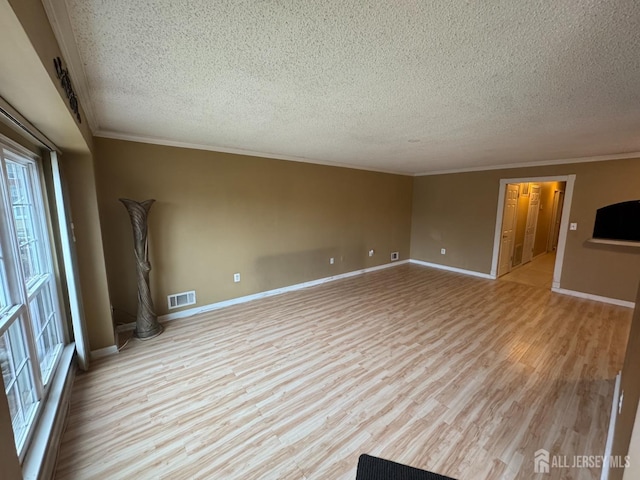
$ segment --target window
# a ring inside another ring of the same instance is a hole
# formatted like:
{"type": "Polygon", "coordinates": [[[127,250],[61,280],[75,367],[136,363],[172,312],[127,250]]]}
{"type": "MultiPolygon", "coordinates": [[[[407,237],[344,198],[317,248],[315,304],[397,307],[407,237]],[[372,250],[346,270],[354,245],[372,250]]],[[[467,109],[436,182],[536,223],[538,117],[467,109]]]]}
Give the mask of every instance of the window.
{"type": "Polygon", "coordinates": [[[53,375],[65,343],[65,339],[53,266],[49,232],[41,186],[40,166],[37,160],[0,144],[0,361],[5,393],[8,399],[16,447],[22,460],[37,418],[48,392],[53,375]]]}

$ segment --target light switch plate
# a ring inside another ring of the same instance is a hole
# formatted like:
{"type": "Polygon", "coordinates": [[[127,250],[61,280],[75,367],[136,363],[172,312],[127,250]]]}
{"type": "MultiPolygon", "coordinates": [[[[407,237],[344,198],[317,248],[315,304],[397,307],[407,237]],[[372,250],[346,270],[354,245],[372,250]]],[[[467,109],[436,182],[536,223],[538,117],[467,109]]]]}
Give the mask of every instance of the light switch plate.
{"type": "Polygon", "coordinates": [[[577,223],[570,223],[570,230],[575,231],[577,230],[577,223]]]}

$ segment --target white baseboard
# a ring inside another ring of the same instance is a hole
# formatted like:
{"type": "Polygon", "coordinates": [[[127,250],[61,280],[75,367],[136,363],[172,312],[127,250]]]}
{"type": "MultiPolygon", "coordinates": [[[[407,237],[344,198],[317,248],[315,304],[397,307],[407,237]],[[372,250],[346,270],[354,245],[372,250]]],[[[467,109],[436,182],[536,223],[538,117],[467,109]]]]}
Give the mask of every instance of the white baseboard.
{"type": "MultiPolygon", "coordinates": [[[[409,263],[482,278],[496,280],[495,275],[413,259],[398,261],[377,266],[353,271],[333,276],[318,279],[289,286],[227,300],[164,315],[158,317],[159,321],[164,322],[188,317],[255,300],[285,293],[319,285],[330,282],[409,263]]],[[[633,308],[635,304],[631,302],[588,294],[575,291],[557,288],[553,288],[552,291],[559,293],[618,305],[633,308]]],[[[116,345],[91,352],[91,358],[95,359],[118,352],[116,345]]],[[[122,332],[135,330],[135,322],[117,325],[116,332],[122,332]]]]}
{"type": "Polygon", "coordinates": [[[616,420],[617,420],[618,408],[621,380],[621,371],[616,375],[613,399],[611,409],[610,420],[607,437],[604,455],[604,462],[602,467],[600,480],[608,480],[609,474],[609,461],[611,457],[614,437],[616,420]]]}
{"type": "MultiPolygon", "coordinates": [[[[118,349],[116,345],[111,346],[91,351],[90,356],[92,360],[98,359],[103,357],[112,355],[118,353],[118,349]]],[[[133,323],[133,324],[135,328],[135,323],[133,323]]]]}
{"type": "Polygon", "coordinates": [[[53,379],[50,391],[34,433],[29,449],[22,466],[23,480],[35,480],[49,478],[53,478],[59,445],[64,431],[76,368],[73,362],[76,345],[72,343],[64,348],[58,369],[53,379]]]}
{"type": "Polygon", "coordinates": [[[410,263],[416,264],[433,268],[469,275],[486,279],[496,279],[495,275],[474,271],[433,263],[419,260],[411,259],[410,263]]]}
{"type": "Polygon", "coordinates": [[[136,326],[136,322],[132,322],[124,324],[120,324],[116,326],[116,332],[119,333],[135,330],[136,326]]]}
{"type": "Polygon", "coordinates": [[[552,290],[553,292],[576,297],[586,299],[592,300],[615,305],[631,308],[635,308],[635,303],[630,301],[626,301],[618,299],[596,295],[577,291],[560,288],[553,287],[552,290]]]}
{"type": "MultiPolygon", "coordinates": [[[[166,314],[159,317],[159,321],[164,322],[188,317],[202,313],[208,312],[233,305],[249,302],[255,300],[302,289],[330,282],[392,267],[399,265],[408,263],[407,259],[390,263],[349,272],[293,285],[250,295],[235,298],[199,307],[189,309],[174,313],[166,314]]],[[[121,327],[127,328],[127,325],[121,327]]]]}

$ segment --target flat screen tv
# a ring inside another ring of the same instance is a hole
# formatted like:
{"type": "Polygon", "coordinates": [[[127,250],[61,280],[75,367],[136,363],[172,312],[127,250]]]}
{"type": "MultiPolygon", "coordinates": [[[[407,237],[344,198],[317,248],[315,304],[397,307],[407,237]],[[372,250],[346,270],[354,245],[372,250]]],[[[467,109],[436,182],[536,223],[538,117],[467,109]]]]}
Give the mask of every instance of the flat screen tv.
{"type": "Polygon", "coordinates": [[[624,241],[640,242],[640,200],[634,200],[614,204],[603,207],[597,210],[593,234],[593,238],[624,241]]]}

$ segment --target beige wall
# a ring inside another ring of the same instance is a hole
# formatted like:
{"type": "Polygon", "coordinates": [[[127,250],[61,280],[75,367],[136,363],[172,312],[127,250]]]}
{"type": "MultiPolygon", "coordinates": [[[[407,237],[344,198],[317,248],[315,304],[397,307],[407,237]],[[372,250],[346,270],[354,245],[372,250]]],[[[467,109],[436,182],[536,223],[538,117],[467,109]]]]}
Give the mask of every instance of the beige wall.
{"type": "Polygon", "coordinates": [[[568,232],[561,287],[572,290],[630,301],[634,300],[640,272],[640,253],[634,248],[599,246],[585,242],[591,237],[597,209],[608,204],[640,198],[640,161],[636,159],[486,171],[416,177],[414,181],[411,250],[411,258],[490,274],[500,179],[577,174],[569,221],[578,223],[578,230],[568,232]],[[440,248],[447,248],[447,255],[440,255],[440,248]]]}
{"type": "Polygon", "coordinates": [[[91,155],[67,153],[60,156],[60,162],[68,196],[74,228],[75,243],[85,319],[91,351],[114,345],[114,339],[109,296],[98,209],[93,160],[91,155]]]}
{"type": "MultiPolygon", "coordinates": [[[[124,197],[136,200],[157,199],[149,214],[149,240],[152,290],[157,314],[168,313],[167,295],[196,289],[199,306],[364,268],[389,263],[391,251],[399,251],[401,259],[408,259],[411,215],[412,181],[410,177],[325,166],[96,138],[96,169],[111,299],[116,308],[135,314],[136,308],[136,291],[132,236],[128,215],[118,199],[124,197]],[[241,273],[241,283],[233,283],[234,272],[241,273]],[[377,251],[372,259],[367,256],[368,248],[377,251]],[[335,257],[337,263],[329,265],[329,257],[335,257]]],[[[132,321],[120,311],[116,321],[132,321]]]]}
{"type": "MultiPolygon", "coordinates": [[[[41,105],[33,110],[39,112],[27,119],[57,143],[58,148],[70,149],[77,152],[86,152],[92,148],[93,137],[81,103],[78,104],[82,122],[78,122],[70,109],[66,94],[62,88],[52,60],[57,57],[62,58],[62,54],[48,19],[41,0],[8,0],[10,5],[28,37],[33,49],[37,54],[46,73],[63,101],[67,116],[62,116],[59,110],[49,110],[42,107],[49,104],[42,98],[43,92],[30,90],[28,98],[17,98],[18,103],[13,104],[14,108],[20,109],[21,113],[29,117],[28,113],[32,110],[26,106],[31,102],[36,101],[41,105]]],[[[66,68],[66,62],[62,65],[66,68]]]]}

